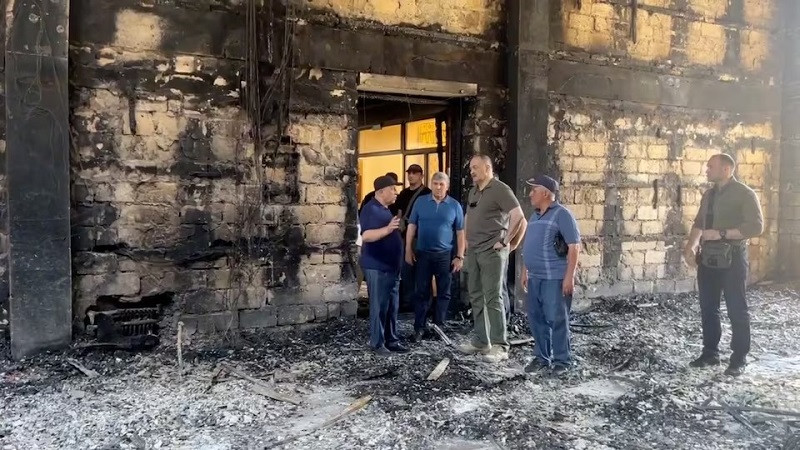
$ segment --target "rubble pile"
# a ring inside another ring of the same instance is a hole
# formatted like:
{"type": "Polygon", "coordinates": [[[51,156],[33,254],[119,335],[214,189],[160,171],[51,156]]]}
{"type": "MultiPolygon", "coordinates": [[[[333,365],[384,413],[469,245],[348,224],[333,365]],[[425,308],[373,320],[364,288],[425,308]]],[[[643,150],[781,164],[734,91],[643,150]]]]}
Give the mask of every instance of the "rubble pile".
{"type": "MultiPolygon", "coordinates": [[[[375,356],[366,349],[367,325],[363,320],[336,320],[308,330],[287,333],[249,332],[228,338],[195,336],[182,342],[180,365],[174,336],[162,335],[161,346],[150,352],[99,351],[76,348],[19,362],[0,359],[0,445],[9,448],[189,448],[196,449],[261,448],[624,448],[778,448],[798,440],[800,412],[800,292],[793,284],[755,288],[750,295],[754,347],[746,373],[738,378],[723,376],[724,366],[690,371],[686,364],[700,352],[699,306],[695,295],[667,295],[604,299],[589,310],[574,314],[572,324],[576,368],[564,378],[525,374],[523,369],[531,356],[531,344],[514,345],[509,360],[495,365],[458,353],[437,338],[410,345],[412,353],[385,358],[375,356]],[[427,379],[440,363],[447,368],[434,380],[427,379]]],[[[468,338],[469,323],[453,322],[443,331],[456,343],[468,338]]],[[[515,316],[511,327],[513,339],[528,337],[525,316],[515,316]]],[[[723,306],[723,355],[727,355],[730,334],[723,306]]],[[[410,323],[402,323],[402,333],[410,335],[410,323]]]]}

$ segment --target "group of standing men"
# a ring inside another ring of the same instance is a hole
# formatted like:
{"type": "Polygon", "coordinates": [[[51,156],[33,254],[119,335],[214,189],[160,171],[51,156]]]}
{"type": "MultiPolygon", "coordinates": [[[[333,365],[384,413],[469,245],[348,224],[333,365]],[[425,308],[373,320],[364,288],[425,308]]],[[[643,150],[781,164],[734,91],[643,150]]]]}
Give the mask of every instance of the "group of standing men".
{"type": "MultiPolygon", "coordinates": [[[[560,184],[544,174],[527,180],[530,202],[535,211],[527,221],[512,188],[495,177],[490,158],[476,154],[469,163],[473,186],[468,195],[466,213],[458,202],[448,195],[449,177],[440,171],[433,175],[430,189],[424,187],[422,167],[414,164],[408,168],[410,187],[396,194],[397,177],[390,174],[375,179],[373,197],[365,198],[359,215],[363,244],[361,263],[367,283],[370,306],[370,347],[380,355],[409,351],[401,343],[396,329],[401,289],[411,301],[415,312],[413,343],[424,337],[431,296],[431,280],[435,278],[437,297],[432,322],[443,326],[449,305],[452,275],[464,268],[467,273],[468,290],[475,330],[471,341],[459,347],[463,353],[478,354],[492,363],[508,359],[506,304],[503,293],[510,254],[522,244],[522,286],[527,295],[528,318],[534,341],[534,360],[524,369],[528,372],[550,371],[557,375],[568,371],[572,364],[569,323],[581,238],[574,215],[556,200],[560,184]]],[[[718,344],[720,339],[719,306],[723,291],[732,325],[732,356],[726,373],[733,376],[742,373],[750,346],[749,319],[745,294],[748,267],[746,241],[764,231],[761,210],[754,191],[734,178],[735,161],[726,154],[717,154],[707,162],[707,177],[715,186],[705,192],[684,252],[690,266],[697,267],[703,331],[704,353],[690,364],[691,368],[719,364],[718,344]]]]}

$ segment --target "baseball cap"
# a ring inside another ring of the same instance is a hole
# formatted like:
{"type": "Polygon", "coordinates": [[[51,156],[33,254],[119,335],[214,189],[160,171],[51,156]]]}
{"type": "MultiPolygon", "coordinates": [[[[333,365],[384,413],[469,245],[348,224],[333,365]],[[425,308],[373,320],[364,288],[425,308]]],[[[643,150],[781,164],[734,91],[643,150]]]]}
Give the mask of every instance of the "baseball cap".
{"type": "Polygon", "coordinates": [[[423,170],[421,166],[417,164],[411,164],[406,171],[406,172],[423,173],[423,170]]]}
{"type": "Polygon", "coordinates": [[[541,186],[549,190],[550,192],[555,193],[559,190],[559,186],[558,182],[554,179],[546,175],[539,175],[527,180],[526,183],[531,186],[541,186]]]}
{"type": "Polygon", "coordinates": [[[386,187],[395,186],[396,183],[395,180],[388,176],[384,175],[379,177],[375,179],[374,184],[374,189],[376,192],[386,187]]]}

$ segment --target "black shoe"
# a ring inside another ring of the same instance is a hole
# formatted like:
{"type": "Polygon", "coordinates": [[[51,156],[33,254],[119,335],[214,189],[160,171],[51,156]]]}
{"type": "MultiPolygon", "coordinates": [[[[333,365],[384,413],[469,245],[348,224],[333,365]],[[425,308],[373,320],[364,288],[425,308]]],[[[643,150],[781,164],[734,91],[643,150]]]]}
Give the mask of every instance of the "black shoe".
{"type": "Polygon", "coordinates": [[[385,347],[381,346],[381,347],[372,349],[373,353],[377,355],[378,356],[383,356],[383,357],[387,356],[391,356],[391,351],[385,347]]]}
{"type": "Polygon", "coordinates": [[[423,330],[416,330],[410,338],[410,342],[414,343],[418,343],[422,341],[424,336],[424,334],[423,330]]]}
{"type": "Polygon", "coordinates": [[[725,375],[734,376],[734,377],[742,375],[746,366],[746,362],[739,360],[731,360],[727,368],[724,372],[725,375]]]}
{"type": "Polygon", "coordinates": [[[385,347],[391,352],[400,353],[405,353],[409,352],[409,349],[405,347],[398,343],[399,344],[390,345],[385,347]]]}
{"type": "Polygon", "coordinates": [[[556,377],[559,377],[566,374],[570,371],[570,367],[569,366],[559,365],[554,365],[552,369],[551,374],[556,377]]]}
{"type": "Polygon", "coordinates": [[[541,362],[535,359],[524,368],[526,373],[541,374],[547,371],[550,367],[549,365],[541,363],[541,362]]]}
{"type": "Polygon", "coordinates": [[[700,357],[690,362],[688,366],[695,368],[700,368],[710,366],[715,366],[720,364],[720,360],[718,356],[702,355],[700,357]]]}

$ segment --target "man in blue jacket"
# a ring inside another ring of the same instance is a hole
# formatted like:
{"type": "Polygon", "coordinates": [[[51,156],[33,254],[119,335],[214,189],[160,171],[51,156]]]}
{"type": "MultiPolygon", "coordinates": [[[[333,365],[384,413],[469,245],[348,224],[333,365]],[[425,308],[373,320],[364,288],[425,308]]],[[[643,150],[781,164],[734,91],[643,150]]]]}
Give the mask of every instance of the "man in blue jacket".
{"type": "Polygon", "coordinates": [[[523,289],[528,291],[528,319],[535,342],[535,359],[525,368],[526,372],[540,372],[551,368],[554,374],[559,375],[568,371],[571,365],[569,326],[569,319],[576,269],[580,247],[580,236],[576,221],[572,213],[556,201],[558,183],[551,177],[541,175],[526,181],[531,186],[530,201],[535,210],[529,221],[523,246],[523,257],[524,265],[522,276],[523,289]]]}
{"type": "Polygon", "coordinates": [[[403,241],[399,231],[400,218],[392,215],[388,208],[396,199],[395,181],[390,176],[380,176],[374,182],[375,196],[364,205],[359,217],[363,245],[360,261],[367,284],[369,300],[370,326],[370,347],[379,355],[386,356],[394,352],[403,353],[409,351],[400,344],[397,334],[397,317],[399,305],[399,292],[400,272],[403,260],[403,241]]]}

